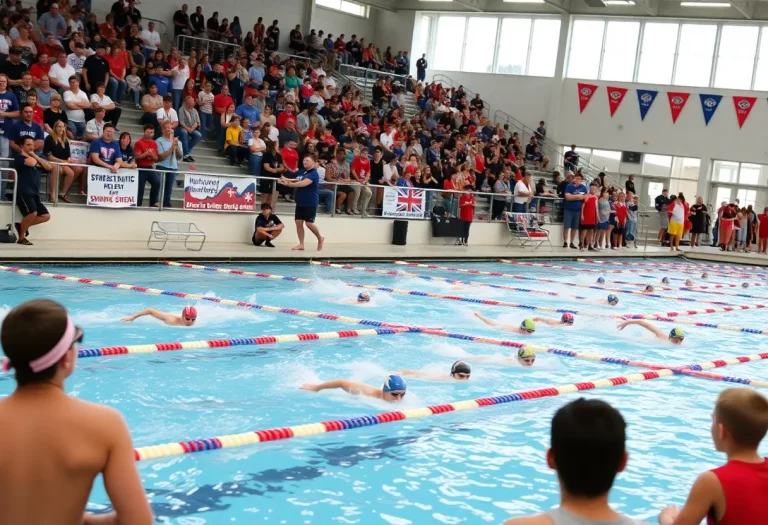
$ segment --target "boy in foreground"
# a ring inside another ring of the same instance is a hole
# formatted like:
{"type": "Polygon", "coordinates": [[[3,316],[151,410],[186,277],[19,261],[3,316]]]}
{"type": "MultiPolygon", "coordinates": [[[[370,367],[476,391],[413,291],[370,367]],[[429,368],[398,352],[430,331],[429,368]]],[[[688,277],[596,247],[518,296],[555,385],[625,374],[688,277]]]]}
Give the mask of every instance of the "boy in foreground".
{"type": "Polygon", "coordinates": [[[252,243],[256,246],[264,245],[271,248],[275,247],[272,241],[282,233],[284,226],[276,214],[272,214],[272,206],[267,202],[261,204],[261,212],[257,217],[255,221],[255,230],[252,239],[252,243]]]}
{"type": "Polygon", "coordinates": [[[757,450],[768,429],[768,399],[754,390],[747,388],[730,388],[720,392],[712,418],[711,434],[716,450],[725,453],[728,461],[725,465],[701,474],[695,482],[684,507],[680,510],[672,506],[665,508],[659,515],[659,525],[697,525],[706,517],[709,525],[744,525],[768,523],[768,460],[760,456],[757,450]]]}
{"type": "Polygon", "coordinates": [[[64,381],[73,373],[77,357],[77,344],[83,340],[83,331],[74,325],[63,306],[50,300],[34,300],[22,304],[9,312],[2,325],[0,341],[7,360],[4,368],[14,370],[17,387],[13,394],[0,401],[0,421],[8,431],[0,432],[0,506],[3,525],[51,524],[64,525],[127,524],[134,525],[153,525],[153,518],[136,467],[130,434],[122,416],[114,409],[90,403],[68,396],[64,390],[64,381]],[[104,485],[114,511],[99,516],[84,513],[95,478],[103,474],[104,485]]]}
{"type": "Polygon", "coordinates": [[[628,457],[625,447],[625,421],[618,411],[603,401],[581,398],[560,408],[553,418],[551,428],[551,447],[546,453],[547,465],[557,472],[561,495],[560,506],[540,515],[507,520],[504,525],[638,525],[638,522],[614,511],[608,503],[609,493],[617,474],[625,469],[628,457]]]}

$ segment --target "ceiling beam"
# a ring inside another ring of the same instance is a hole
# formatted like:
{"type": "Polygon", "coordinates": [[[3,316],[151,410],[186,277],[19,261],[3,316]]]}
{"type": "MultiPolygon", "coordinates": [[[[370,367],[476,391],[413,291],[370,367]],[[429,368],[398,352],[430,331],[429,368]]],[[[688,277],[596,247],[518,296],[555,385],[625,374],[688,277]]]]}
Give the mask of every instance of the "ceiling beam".
{"type": "Polygon", "coordinates": [[[463,6],[472,11],[481,12],[485,11],[485,4],[484,0],[454,0],[453,3],[463,6]]]}
{"type": "Polygon", "coordinates": [[[754,2],[745,1],[737,0],[732,0],[731,3],[732,7],[738,11],[745,18],[749,20],[753,19],[754,13],[754,2]]]}
{"type": "Polygon", "coordinates": [[[544,0],[545,4],[546,4],[553,8],[557,11],[564,14],[570,14],[569,7],[569,0],[544,0]]]}
{"type": "Polygon", "coordinates": [[[390,12],[395,13],[398,11],[391,6],[378,3],[374,2],[370,0],[353,0],[357,3],[372,8],[390,12]]]}
{"type": "Polygon", "coordinates": [[[659,0],[635,0],[636,5],[647,14],[651,16],[657,16],[659,12],[659,0]]]}

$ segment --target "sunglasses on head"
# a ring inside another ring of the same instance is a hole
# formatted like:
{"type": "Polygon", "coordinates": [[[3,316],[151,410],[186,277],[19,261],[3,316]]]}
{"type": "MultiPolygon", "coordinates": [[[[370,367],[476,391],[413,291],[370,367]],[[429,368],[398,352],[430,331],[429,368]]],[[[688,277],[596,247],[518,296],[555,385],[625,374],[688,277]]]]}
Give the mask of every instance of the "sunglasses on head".
{"type": "Polygon", "coordinates": [[[389,392],[390,395],[395,398],[402,398],[405,396],[406,392],[389,392]]]}

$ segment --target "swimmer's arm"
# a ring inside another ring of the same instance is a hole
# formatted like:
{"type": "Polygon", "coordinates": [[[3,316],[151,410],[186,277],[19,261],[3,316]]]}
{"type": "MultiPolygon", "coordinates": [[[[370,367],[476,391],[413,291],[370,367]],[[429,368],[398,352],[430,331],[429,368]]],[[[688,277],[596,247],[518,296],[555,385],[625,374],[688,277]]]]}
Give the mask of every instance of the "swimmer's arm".
{"type": "Polygon", "coordinates": [[[333,380],[318,384],[305,384],[300,388],[317,392],[329,389],[341,389],[351,394],[356,395],[363,394],[375,396],[378,392],[378,390],[367,385],[346,380],[333,380]]]}
{"type": "Polygon", "coordinates": [[[486,317],[482,314],[478,312],[477,311],[474,315],[484,323],[490,326],[498,326],[499,323],[490,319],[486,317]]]}
{"type": "Polygon", "coordinates": [[[533,320],[536,323],[542,323],[550,326],[554,326],[562,324],[560,321],[554,320],[549,318],[541,317],[534,317],[533,320]]]}
{"type": "Polygon", "coordinates": [[[660,339],[667,339],[664,333],[656,327],[647,321],[642,319],[637,319],[633,320],[629,320],[619,324],[618,329],[623,330],[626,326],[633,325],[637,325],[642,327],[650,331],[660,339]]]}
{"type": "Polygon", "coordinates": [[[721,518],[725,508],[725,499],[722,487],[715,474],[711,472],[705,472],[698,477],[694,484],[684,507],[679,510],[675,507],[666,507],[659,515],[659,525],[698,525],[709,513],[710,509],[714,508],[716,516],[721,518]]]}
{"type": "Polygon", "coordinates": [[[170,314],[165,313],[152,308],[147,308],[137,313],[127,317],[123,318],[122,321],[126,322],[130,322],[140,317],[146,316],[150,316],[155,318],[168,324],[173,324],[174,320],[174,316],[170,314]]]}
{"type": "Polygon", "coordinates": [[[127,425],[121,415],[110,409],[105,411],[104,428],[109,430],[108,438],[111,442],[103,475],[104,485],[113,507],[114,511],[104,515],[84,515],[83,525],[111,524],[118,525],[152,525],[154,521],[136,466],[131,438],[127,425]]]}
{"type": "Polygon", "coordinates": [[[395,372],[395,373],[402,376],[411,377],[431,381],[445,381],[451,379],[450,376],[447,376],[444,374],[425,372],[409,369],[406,369],[395,372]]]}

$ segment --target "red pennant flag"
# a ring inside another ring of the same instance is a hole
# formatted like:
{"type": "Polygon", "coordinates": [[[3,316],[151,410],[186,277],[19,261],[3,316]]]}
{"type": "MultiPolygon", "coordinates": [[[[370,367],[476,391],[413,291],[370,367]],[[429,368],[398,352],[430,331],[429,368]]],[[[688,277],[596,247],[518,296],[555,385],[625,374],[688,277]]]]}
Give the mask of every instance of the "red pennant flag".
{"type": "Polygon", "coordinates": [[[579,100],[580,113],[582,113],[593,96],[598,87],[597,85],[594,85],[582,83],[577,83],[579,100]]]}
{"type": "Polygon", "coordinates": [[[628,90],[627,88],[616,87],[612,87],[608,86],[607,90],[610,114],[612,118],[620,105],[624,98],[628,90]]]}
{"type": "Polygon", "coordinates": [[[739,127],[741,128],[748,117],[758,98],[754,97],[734,96],[733,98],[739,127]]]}
{"type": "Polygon", "coordinates": [[[673,123],[676,123],[677,119],[685,105],[691,93],[677,92],[667,92],[668,96],[671,112],[673,123]]]}

